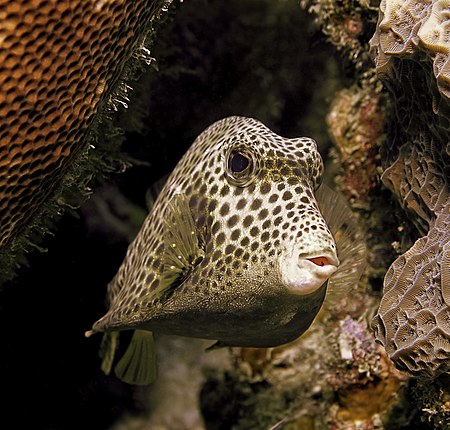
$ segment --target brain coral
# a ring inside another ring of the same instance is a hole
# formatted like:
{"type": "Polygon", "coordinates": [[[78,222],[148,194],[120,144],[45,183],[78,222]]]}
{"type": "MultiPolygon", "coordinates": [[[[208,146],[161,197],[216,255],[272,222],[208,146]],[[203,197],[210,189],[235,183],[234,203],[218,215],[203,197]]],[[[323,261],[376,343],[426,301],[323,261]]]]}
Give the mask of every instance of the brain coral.
{"type": "Polygon", "coordinates": [[[377,338],[399,367],[417,376],[434,377],[450,369],[450,115],[449,66],[450,44],[450,22],[447,10],[450,6],[449,0],[422,1],[382,0],[380,7],[380,14],[375,35],[371,41],[371,49],[374,56],[378,73],[386,83],[393,96],[394,112],[381,156],[384,166],[383,181],[410,211],[419,230],[424,235],[405,253],[392,264],[385,278],[383,298],[373,324],[377,338]]]}
{"type": "Polygon", "coordinates": [[[0,0],[0,248],[4,248],[24,231],[58,186],[72,163],[87,145],[87,137],[97,115],[112,96],[126,69],[125,64],[139,48],[144,52],[143,44],[152,22],[167,2],[160,0],[76,0],[0,0]]]}

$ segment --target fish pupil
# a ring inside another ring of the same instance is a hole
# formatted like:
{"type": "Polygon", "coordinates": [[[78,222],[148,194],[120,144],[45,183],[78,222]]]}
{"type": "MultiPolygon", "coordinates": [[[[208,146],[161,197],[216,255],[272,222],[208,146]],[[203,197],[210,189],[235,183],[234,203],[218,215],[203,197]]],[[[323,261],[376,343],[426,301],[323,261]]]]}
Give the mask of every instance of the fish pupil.
{"type": "Polygon", "coordinates": [[[245,170],[249,165],[249,159],[242,154],[240,153],[236,153],[232,155],[230,166],[232,171],[236,173],[239,173],[245,170]]]}

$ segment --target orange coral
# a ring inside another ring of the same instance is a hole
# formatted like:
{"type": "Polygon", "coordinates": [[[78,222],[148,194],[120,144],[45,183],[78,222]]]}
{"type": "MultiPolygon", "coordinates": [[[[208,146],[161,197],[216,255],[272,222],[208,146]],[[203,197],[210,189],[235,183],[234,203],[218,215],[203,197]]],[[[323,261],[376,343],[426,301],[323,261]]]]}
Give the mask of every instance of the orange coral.
{"type": "Polygon", "coordinates": [[[0,246],[3,247],[26,228],[30,221],[57,187],[76,156],[86,147],[89,130],[102,104],[107,101],[123,70],[125,62],[143,41],[151,20],[160,9],[163,1],[125,0],[86,1],[22,0],[0,0],[0,80],[2,84],[0,99],[0,246]]]}

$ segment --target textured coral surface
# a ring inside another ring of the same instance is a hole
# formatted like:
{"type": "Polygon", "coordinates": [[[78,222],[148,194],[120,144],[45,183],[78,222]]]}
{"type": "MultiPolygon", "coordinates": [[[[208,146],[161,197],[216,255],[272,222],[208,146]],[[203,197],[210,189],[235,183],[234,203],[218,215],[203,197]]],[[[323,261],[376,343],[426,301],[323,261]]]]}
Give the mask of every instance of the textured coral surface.
{"type": "Polygon", "coordinates": [[[126,60],[142,40],[151,18],[162,2],[138,0],[81,1],[31,0],[0,0],[0,7],[0,247],[4,246],[23,230],[59,183],[75,157],[86,144],[86,136],[100,106],[114,87],[126,60]]]}
{"type": "Polygon", "coordinates": [[[408,1],[404,2],[384,0],[381,4],[377,29],[371,43],[378,73],[386,82],[393,95],[394,111],[386,140],[381,153],[385,169],[382,180],[411,212],[419,230],[426,234],[392,264],[385,278],[383,299],[373,324],[378,339],[398,366],[416,375],[433,377],[450,369],[450,335],[449,264],[450,258],[448,243],[450,239],[449,226],[450,195],[449,104],[447,85],[447,62],[450,51],[450,43],[447,35],[448,15],[445,9],[449,2],[437,1],[408,1]]]}

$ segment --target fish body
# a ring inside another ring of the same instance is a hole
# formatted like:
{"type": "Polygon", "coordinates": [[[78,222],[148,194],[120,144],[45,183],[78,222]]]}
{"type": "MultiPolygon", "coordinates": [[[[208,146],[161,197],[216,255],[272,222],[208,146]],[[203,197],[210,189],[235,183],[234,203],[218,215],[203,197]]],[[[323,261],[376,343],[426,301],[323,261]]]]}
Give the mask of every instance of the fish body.
{"type": "MultiPolygon", "coordinates": [[[[256,347],[271,347],[294,340],[308,328],[322,305],[326,292],[326,282],[336,271],[339,265],[335,241],[319,209],[314,193],[320,186],[323,164],[315,142],[309,138],[288,139],[278,136],[257,120],[243,117],[229,117],[213,124],[198,137],[171,174],[137,236],[128,249],[126,257],[117,274],[108,286],[109,309],[105,316],[95,323],[90,333],[101,332],[111,333],[131,329],[218,340],[221,345],[256,347]]],[[[132,368],[132,382],[139,378],[140,359],[131,353],[121,370],[132,368]]],[[[116,342],[107,342],[108,369],[116,342]]]]}

